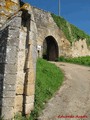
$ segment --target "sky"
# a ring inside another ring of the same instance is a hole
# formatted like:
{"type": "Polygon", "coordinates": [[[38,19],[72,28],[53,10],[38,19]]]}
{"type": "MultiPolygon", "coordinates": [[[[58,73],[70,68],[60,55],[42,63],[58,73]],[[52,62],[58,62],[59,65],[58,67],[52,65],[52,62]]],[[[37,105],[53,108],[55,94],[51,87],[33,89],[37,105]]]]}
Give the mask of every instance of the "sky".
{"type": "MultiPolygon", "coordinates": [[[[60,0],[60,12],[60,16],[63,17],[69,22],[73,24],[84,31],[88,34],[90,35],[90,0],[60,0]]],[[[58,15],[58,2],[59,0],[23,0],[21,1],[27,2],[36,7],[39,8],[44,9],[42,10],[48,11],[57,15],[58,15]]]]}

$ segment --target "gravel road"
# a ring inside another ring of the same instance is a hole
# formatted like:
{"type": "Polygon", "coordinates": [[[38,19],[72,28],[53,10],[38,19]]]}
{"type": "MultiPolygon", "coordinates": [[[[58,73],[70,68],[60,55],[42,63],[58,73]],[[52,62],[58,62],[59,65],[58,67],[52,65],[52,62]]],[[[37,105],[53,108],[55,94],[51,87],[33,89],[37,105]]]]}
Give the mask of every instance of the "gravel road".
{"type": "Polygon", "coordinates": [[[59,91],[57,91],[54,97],[48,101],[48,102],[45,107],[45,108],[42,113],[38,119],[39,120],[90,120],[90,67],[87,67],[79,65],[72,64],[66,63],[57,62],[53,64],[55,64],[63,70],[65,74],[65,79],[63,83],[62,87],[60,87],[59,91]]]}

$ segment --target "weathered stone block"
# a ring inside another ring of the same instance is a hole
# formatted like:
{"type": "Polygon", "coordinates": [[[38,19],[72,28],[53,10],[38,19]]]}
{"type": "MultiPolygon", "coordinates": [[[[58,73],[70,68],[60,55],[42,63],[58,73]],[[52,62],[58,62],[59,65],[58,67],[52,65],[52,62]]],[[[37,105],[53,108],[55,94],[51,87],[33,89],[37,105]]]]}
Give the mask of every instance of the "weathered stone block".
{"type": "Polygon", "coordinates": [[[13,107],[3,106],[2,109],[2,116],[4,116],[4,120],[11,120],[14,116],[14,111],[13,107]]]}
{"type": "Polygon", "coordinates": [[[23,102],[23,96],[21,95],[17,95],[15,98],[15,106],[17,107],[18,106],[22,106],[23,102]]]}
{"type": "Polygon", "coordinates": [[[21,62],[21,59],[24,63],[25,62],[26,54],[26,50],[24,49],[18,52],[18,56],[19,60],[17,60],[21,62]]]}
{"type": "Polygon", "coordinates": [[[36,94],[35,93],[35,85],[33,84],[30,84],[26,85],[26,95],[29,96],[36,94]]]}
{"type": "Polygon", "coordinates": [[[10,26],[20,28],[21,26],[21,17],[18,17],[18,16],[14,18],[13,19],[10,23],[10,26]]]}
{"type": "Polygon", "coordinates": [[[28,63],[28,67],[31,69],[33,69],[33,63],[31,59],[28,63]]]}
{"type": "Polygon", "coordinates": [[[16,106],[15,109],[15,113],[19,113],[20,112],[21,114],[23,107],[24,106],[16,106]]]}
{"type": "Polygon", "coordinates": [[[34,103],[34,95],[30,96],[26,96],[26,102],[25,103],[27,104],[34,103]]]}
{"type": "Polygon", "coordinates": [[[5,85],[5,81],[3,85],[3,90],[8,91],[15,91],[16,88],[15,83],[13,84],[10,83],[6,84],[5,85]]]}
{"type": "Polygon", "coordinates": [[[24,71],[25,62],[21,61],[22,62],[19,61],[18,63],[17,70],[21,72],[22,71],[24,71]]]}
{"type": "MultiPolygon", "coordinates": [[[[29,33],[30,34],[30,40],[32,40],[33,43],[34,43],[34,41],[33,40],[35,40],[36,39],[36,33],[32,31],[31,31],[29,33]]],[[[35,42],[37,42],[35,41],[35,42]]],[[[34,44],[34,45],[36,45],[34,44]]]]}
{"type": "Polygon", "coordinates": [[[7,53],[6,57],[6,61],[7,63],[11,63],[15,64],[17,61],[17,56],[18,50],[16,46],[7,46],[7,50],[6,55],[7,53]]]}
{"type": "MultiPolygon", "coordinates": [[[[5,88],[5,86],[3,86],[3,95],[4,99],[6,99],[9,97],[10,100],[12,98],[15,97],[15,91],[7,91],[5,88]],[[7,98],[5,98],[6,96],[7,98]]],[[[5,100],[4,101],[5,103],[5,100]]]]}
{"type": "Polygon", "coordinates": [[[25,73],[21,72],[18,72],[17,75],[17,84],[24,84],[25,77],[25,73]]]}
{"type": "Polygon", "coordinates": [[[6,64],[5,67],[5,75],[7,73],[12,74],[16,74],[17,72],[17,65],[15,64],[6,64]]]}
{"type": "Polygon", "coordinates": [[[34,21],[31,21],[31,25],[30,23],[31,27],[30,28],[32,29],[29,29],[33,32],[36,32],[37,28],[36,29],[36,25],[34,21]]]}
{"type": "Polygon", "coordinates": [[[5,107],[9,106],[7,107],[13,107],[14,106],[14,102],[15,98],[13,97],[14,98],[10,98],[12,97],[8,98],[4,97],[6,98],[2,98],[2,106],[7,106],[5,107]]]}
{"type": "Polygon", "coordinates": [[[27,34],[25,32],[21,31],[20,30],[19,42],[19,49],[21,50],[25,49],[26,45],[26,38],[27,34]]]}
{"type": "Polygon", "coordinates": [[[28,72],[27,77],[27,82],[30,84],[34,84],[35,82],[35,74],[32,69],[31,71],[30,69],[30,72],[28,72]]]}
{"type": "Polygon", "coordinates": [[[27,60],[25,65],[25,69],[30,69],[29,60],[27,60]]]}
{"type": "Polygon", "coordinates": [[[18,47],[19,43],[19,39],[18,36],[14,35],[16,36],[11,35],[10,37],[10,34],[7,40],[7,45],[10,46],[14,46],[18,47]]]}
{"type": "Polygon", "coordinates": [[[20,94],[18,95],[23,94],[24,89],[24,85],[22,84],[17,84],[16,87],[16,93],[17,95],[20,94]]]}
{"type": "Polygon", "coordinates": [[[19,38],[19,28],[10,26],[9,26],[8,30],[9,28],[8,33],[10,38],[19,38]]]}
{"type": "Polygon", "coordinates": [[[25,112],[26,116],[28,114],[30,114],[30,113],[34,108],[34,104],[32,103],[28,104],[25,104],[25,112]]]}
{"type": "Polygon", "coordinates": [[[36,46],[33,46],[32,49],[33,49],[32,52],[33,63],[36,63],[37,57],[37,53],[36,46]]]}
{"type": "Polygon", "coordinates": [[[25,53],[22,52],[23,54],[22,58],[20,54],[19,53],[18,60],[18,64],[17,62],[18,66],[17,67],[18,71],[24,71],[25,63],[25,53]],[[19,58],[19,56],[20,56],[20,57],[19,58]]]}
{"type": "MultiPolygon", "coordinates": [[[[15,85],[16,81],[17,74],[11,74],[8,73],[4,74],[4,83],[6,84],[15,85]]],[[[13,69],[14,69],[14,68],[13,67],[13,69]]]]}

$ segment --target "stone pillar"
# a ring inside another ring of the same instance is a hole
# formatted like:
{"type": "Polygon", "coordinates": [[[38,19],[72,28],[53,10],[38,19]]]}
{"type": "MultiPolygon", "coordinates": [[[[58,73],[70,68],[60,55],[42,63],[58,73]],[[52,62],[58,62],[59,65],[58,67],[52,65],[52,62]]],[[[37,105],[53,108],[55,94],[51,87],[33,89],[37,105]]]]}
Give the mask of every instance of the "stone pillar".
{"type": "Polygon", "coordinates": [[[28,44],[28,55],[26,63],[27,63],[26,66],[26,75],[25,90],[25,113],[26,115],[30,114],[30,113],[34,108],[34,103],[35,87],[36,71],[36,63],[37,51],[36,47],[37,49],[36,35],[37,37],[37,30],[36,25],[33,14],[32,8],[30,5],[28,12],[30,12],[31,16],[30,27],[29,36],[29,40],[27,44],[28,44]]]}
{"type": "MultiPolygon", "coordinates": [[[[2,53],[5,55],[4,60],[5,58],[5,62],[3,62],[4,73],[2,74],[4,75],[3,79],[0,79],[3,81],[2,84],[3,87],[1,93],[2,91],[1,102],[1,116],[5,116],[4,117],[5,120],[7,119],[9,120],[14,117],[14,109],[15,99],[16,89],[17,73],[18,59],[19,43],[19,37],[21,22],[21,15],[18,14],[12,21],[8,27],[7,26],[7,31],[3,30],[4,34],[3,32],[2,35],[4,37],[1,37],[5,44],[6,41],[6,46],[3,47],[3,51],[5,48],[5,53],[2,53]]],[[[3,45],[1,44],[0,44],[1,46],[3,45]]]]}
{"type": "Polygon", "coordinates": [[[0,48],[0,67],[2,70],[0,69],[0,116],[4,116],[4,120],[11,120],[16,114],[20,112],[21,114],[28,115],[33,110],[34,106],[34,101],[35,87],[36,69],[36,57],[37,53],[36,48],[36,37],[37,33],[36,24],[34,20],[33,12],[31,6],[27,12],[30,12],[27,15],[25,11],[22,12],[24,13],[22,16],[20,11],[14,18],[13,18],[9,24],[9,26],[2,30],[0,34],[0,39],[1,37],[0,43],[1,47],[0,48]]]}
{"type": "Polygon", "coordinates": [[[24,87],[25,75],[25,71],[24,70],[25,66],[26,52],[26,42],[27,30],[26,29],[22,30],[24,29],[20,29],[19,34],[19,48],[18,52],[17,67],[17,75],[16,86],[16,90],[15,95],[16,93],[15,100],[15,107],[14,105],[15,109],[15,114],[20,113],[22,113],[23,109],[23,103],[24,91],[24,87]]]}

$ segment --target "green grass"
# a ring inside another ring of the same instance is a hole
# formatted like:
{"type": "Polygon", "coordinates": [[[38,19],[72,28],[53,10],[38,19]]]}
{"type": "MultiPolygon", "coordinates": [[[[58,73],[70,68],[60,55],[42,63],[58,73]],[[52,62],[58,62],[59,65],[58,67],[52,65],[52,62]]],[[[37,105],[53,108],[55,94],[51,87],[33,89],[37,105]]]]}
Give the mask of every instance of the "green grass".
{"type": "Polygon", "coordinates": [[[29,115],[27,118],[19,114],[17,114],[16,116],[15,114],[14,120],[30,120],[30,119],[29,115]]]}
{"type": "Polygon", "coordinates": [[[37,119],[37,118],[41,112],[42,110],[43,109],[44,109],[45,104],[48,100],[49,99],[50,99],[59,88],[62,84],[64,77],[64,75],[60,69],[53,64],[50,63],[42,59],[38,59],[37,64],[36,80],[36,84],[35,99],[35,108],[31,115],[30,120],[34,120],[37,119]]]}
{"type": "Polygon", "coordinates": [[[58,61],[66,62],[78,64],[83,65],[90,66],[90,56],[81,57],[73,58],[66,58],[62,56],[58,58],[58,61]]]}

